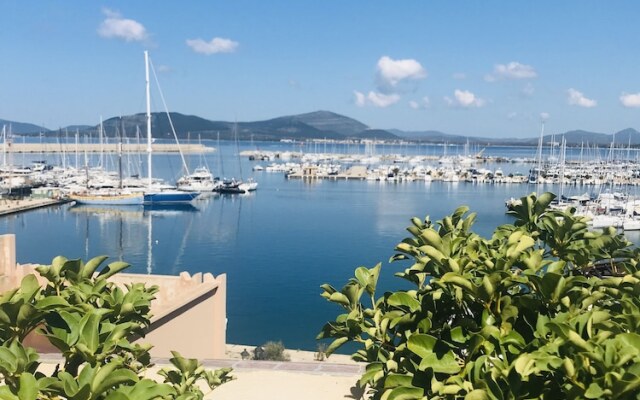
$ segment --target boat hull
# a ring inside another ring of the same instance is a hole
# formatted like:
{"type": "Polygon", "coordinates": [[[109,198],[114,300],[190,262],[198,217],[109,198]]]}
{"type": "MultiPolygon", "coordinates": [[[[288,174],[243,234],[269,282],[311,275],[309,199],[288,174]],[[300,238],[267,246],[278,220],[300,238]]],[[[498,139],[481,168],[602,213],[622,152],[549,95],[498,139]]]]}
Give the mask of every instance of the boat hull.
{"type": "Polygon", "coordinates": [[[131,194],[107,195],[73,195],[69,196],[70,199],[76,202],[76,204],[97,205],[142,205],[144,201],[144,196],[140,193],[135,193],[131,194]]]}
{"type": "Polygon", "coordinates": [[[145,193],[144,196],[144,204],[155,203],[172,203],[189,202],[195,199],[200,193],[194,192],[168,191],[161,191],[163,192],[145,193]]]}

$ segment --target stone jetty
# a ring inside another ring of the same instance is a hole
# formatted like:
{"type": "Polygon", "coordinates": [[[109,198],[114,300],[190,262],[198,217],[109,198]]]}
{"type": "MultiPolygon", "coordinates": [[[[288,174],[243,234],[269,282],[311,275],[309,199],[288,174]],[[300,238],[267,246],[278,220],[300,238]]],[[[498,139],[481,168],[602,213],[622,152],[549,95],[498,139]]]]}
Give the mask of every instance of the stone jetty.
{"type": "MultiPolygon", "coordinates": [[[[8,153],[100,153],[118,153],[120,144],[116,143],[77,143],[14,143],[0,144],[0,151],[5,151],[8,153]]],[[[179,145],[174,143],[152,143],[152,149],[153,153],[171,153],[196,154],[216,151],[213,147],[208,147],[201,144],[183,144],[179,145]]],[[[147,153],[147,143],[123,143],[121,151],[125,153],[147,153]]]]}

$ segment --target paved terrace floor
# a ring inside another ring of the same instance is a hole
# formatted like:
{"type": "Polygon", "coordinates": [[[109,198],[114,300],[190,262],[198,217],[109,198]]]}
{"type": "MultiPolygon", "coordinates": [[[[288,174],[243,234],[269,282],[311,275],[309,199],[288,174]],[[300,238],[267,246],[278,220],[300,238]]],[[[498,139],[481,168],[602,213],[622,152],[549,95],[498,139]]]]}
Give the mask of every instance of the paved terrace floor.
{"type": "MultiPolygon", "coordinates": [[[[311,362],[301,361],[280,362],[225,359],[221,360],[203,360],[203,364],[208,368],[213,369],[232,366],[234,379],[211,392],[205,384],[202,388],[206,394],[205,399],[222,400],[322,400],[363,399],[364,390],[357,385],[358,380],[364,371],[364,364],[356,364],[352,362],[348,364],[334,363],[329,361],[315,361],[311,362]]],[[[53,371],[56,364],[63,360],[57,355],[43,355],[41,359],[43,365],[42,372],[49,373],[53,371]]],[[[153,359],[156,366],[149,372],[153,376],[158,369],[169,365],[169,361],[165,359],[153,359]]],[[[159,380],[157,376],[153,378],[159,380]]]]}

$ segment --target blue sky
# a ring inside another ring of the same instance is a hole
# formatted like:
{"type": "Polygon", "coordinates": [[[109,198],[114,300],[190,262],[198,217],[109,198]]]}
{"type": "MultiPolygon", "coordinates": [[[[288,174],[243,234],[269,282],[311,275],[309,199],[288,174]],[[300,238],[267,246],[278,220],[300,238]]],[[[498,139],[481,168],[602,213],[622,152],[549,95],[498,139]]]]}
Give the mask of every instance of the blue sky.
{"type": "MultiPolygon", "coordinates": [[[[144,49],[148,50],[170,110],[217,120],[253,121],[319,110],[330,110],[359,120],[375,129],[434,130],[471,136],[510,137],[536,137],[543,117],[549,134],[580,128],[609,134],[628,127],[640,129],[640,36],[637,31],[640,3],[633,1],[414,1],[274,0],[195,1],[187,2],[129,1],[102,2],[73,0],[62,2],[4,0],[0,4],[3,27],[0,31],[0,118],[38,124],[54,129],[72,124],[97,124],[100,118],[144,112],[144,49]]],[[[153,110],[164,111],[159,96],[154,95],[153,110]]]]}

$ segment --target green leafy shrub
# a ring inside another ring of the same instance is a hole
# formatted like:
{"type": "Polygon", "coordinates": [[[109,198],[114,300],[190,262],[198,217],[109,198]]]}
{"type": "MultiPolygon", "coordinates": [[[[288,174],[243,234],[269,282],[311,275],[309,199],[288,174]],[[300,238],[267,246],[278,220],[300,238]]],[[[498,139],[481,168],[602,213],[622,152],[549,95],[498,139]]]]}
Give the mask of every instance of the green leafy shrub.
{"type": "Polygon", "coordinates": [[[636,399],[640,394],[640,274],[638,270],[639,251],[613,229],[589,231],[586,219],[575,215],[575,210],[556,211],[547,208],[555,196],[546,192],[538,198],[534,195],[527,196],[511,213],[515,223],[499,226],[487,240],[470,231],[476,216],[463,207],[435,224],[415,218],[408,230],[411,236],[397,245],[392,261],[409,261],[408,266],[395,275],[410,284],[411,289],[375,295],[381,264],[371,268],[359,267],[350,281],[339,291],[327,284],[322,285],[322,296],[345,311],[323,327],[318,339],[333,339],[326,352],[330,354],[346,342],[356,342],[360,346],[352,358],[369,364],[359,383],[368,385],[370,398],[390,400],[431,399],[573,399],[580,398],[636,399]]]}
{"type": "Polygon", "coordinates": [[[25,276],[19,287],[0,295],[0,400],[61,399],[107,399],[112,400],[135,399],[201,399],[205,396],[196,383],[203,380],[212,389],[230,379],[229,370],[205,371],[197,360],[185,359],[175,352],[171,362],[177,368],[160,372],[165,379],[162,384],[147,378],[143,375],[151,365],[149,352],[150,346],[130,342],[131,337],[143,336],[150,323],[150,305],[158,288],[135,284],[127,285],[124,289],[107,280],[113,275],[129,267],[125,262],[113,262],[98,270],[107,257],[101,256],[84,263],[80,260],[68,260],[63,257],[56,257],[50,266],[41,266],[36,269],[48,282],[42,288],[33,274],[25,276]],[[61,352],[63,360],[49,376],[40,371],[39,355],[34,349],[23,346],[23,339],[34,330],[43,335],[61,352]]]}
{"type": "Polygon", "coordinates": [[[262,345],[263,346],[258,346],[254,351],[254,359],[257,360],[280,361],[289,361],[290,359],[289,355],[285,353],[285,348],[282,342],[269,341],[262,345]]]}

